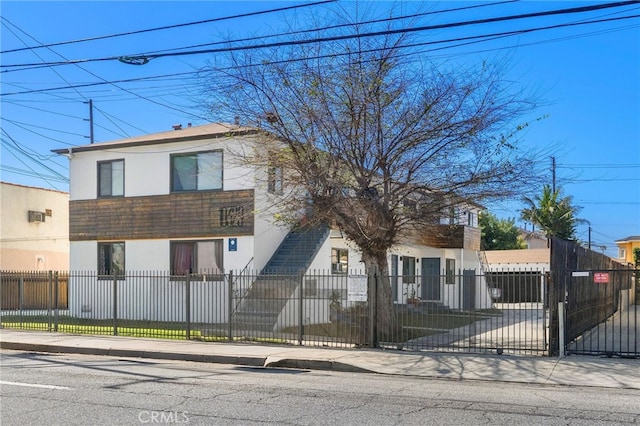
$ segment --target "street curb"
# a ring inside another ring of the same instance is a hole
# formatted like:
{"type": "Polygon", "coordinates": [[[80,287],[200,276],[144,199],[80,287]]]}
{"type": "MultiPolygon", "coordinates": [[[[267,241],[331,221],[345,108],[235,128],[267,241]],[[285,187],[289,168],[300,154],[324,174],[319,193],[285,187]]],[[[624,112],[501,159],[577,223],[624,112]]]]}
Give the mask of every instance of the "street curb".
{"type": "Polygon", "coordinates": [[[333,371],[357,373],[375,373],[374,371],[344,363],[334,361],[320,360],[309,360],[285,358],[270,362],[267,361],[264,366],[274,368],[290,368],[314,370],[333,371]]]}
{"type": "Polygon", "coordinates": [[[0,341],[0,349],[29,351],[34,352],[65,353],[70,353],[86,355],[115,356],[119,357],[140,358],[213,363],[241,365],[257,367],[261,367],[265,365],[267,357],[256,357],[234,356],[180,353],[170,352],[117,349],[108,349],[38,344],[20,343],[0,341]]]}

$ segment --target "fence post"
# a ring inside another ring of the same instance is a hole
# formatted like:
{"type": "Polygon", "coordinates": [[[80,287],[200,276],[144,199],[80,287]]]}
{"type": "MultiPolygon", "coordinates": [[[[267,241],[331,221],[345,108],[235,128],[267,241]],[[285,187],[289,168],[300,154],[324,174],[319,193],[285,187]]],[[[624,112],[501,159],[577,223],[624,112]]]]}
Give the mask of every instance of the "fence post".
{"type": "Polygon", "coordinates": [[[558,302],[558,327],[559,353],[559,358],[562,358],[566,356],[565,349],[565,315],[564,302],[558,302]]]}
{"type": "Polygon", "coordinates": [[[559,349],[558,309],[560,298],[557,280],[552,273],[547,273],[548,293],[547,306],[546,306],[549,311],[549,343],[548,356],[552,357],[558,353],[559,349]]]}
{"type": "Polygon", "coordinates": [[[186,339],[190,341],[191,335],[191,294],[191,282],[190,277],[191,273],[186,275],[185,299],[185,306],[186,328],[186,339]]]}
{"type": "Polygon", "coordinates": [[[118,306],[117,299],[118,294],[117,291],[117,277],[115,269],[114,268],[113,275],[113,330],[114,336],[118,336],[118,328],[117,323],[118,313],[117,304],[118,306]]]}
{"type": "Polygon", "coordinates": [[[228,308],[228,341],[231,342],[233,341],[233,323],[232,325],[234,310],[233,302],[234,296],[234,282],[233,271],[230,271],[228,278],[228,296],[227,300],[228,304],[227,310],[228,308]]]}
{"type": "Polygon", "coordinates": [[[298,343],[301,347],[303,343],[304,329],[304,317],[303,306],[304,298],[303,300],[304,284],[304,273],[301,272],[299,278],[299,316],[298,314],[299,328],[298,343]]]}
{"type": "Polygon", "coordinates": [[[58,333],[59,325],[59,301],[58,303],[59,295],[59,275],[57,270],[54,274],[54,331],[58,333]]]}
{"type": "Polygon", "coordinates": [[[50,269],[50,271],[48,271],[48,294],[47,314],[48,327],[47,329],[50,333],[52,330],[52,306],[53,300],[52,302],[53,296],[53,273],[50,269]]]}
{"type": "Polygon", "coordinates": [[[20,319],[19,324],[20,322],[20,329],[24,328],[23,327],[23,308],[24,288],[24,278],[21,274],[19,281],[19,304],[20,316],[19,314],[20,319]]]}
{"type": "Polygon", "coordinates": [[[377,268],[370,268],[368,275],[369,308],[369,327],[368,333],[369,347],[374,349],[377,345],[376,339],[377,337],[376,323],[378,310],[378,296],[377,298],[378,279],[377,268]]]}

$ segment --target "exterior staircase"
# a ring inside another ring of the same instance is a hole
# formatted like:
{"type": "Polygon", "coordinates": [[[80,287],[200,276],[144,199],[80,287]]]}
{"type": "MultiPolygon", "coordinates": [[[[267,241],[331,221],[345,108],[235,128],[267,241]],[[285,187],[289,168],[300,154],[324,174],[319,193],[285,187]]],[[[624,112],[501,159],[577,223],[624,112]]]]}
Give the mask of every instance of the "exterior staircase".
{"type": "Polygon", "coordinates": [[[308,227],[304,226],[293,229],[282,242],[263,270],[261,275],[280,274],[298,274],[306,272],[322,244],[328,236],[330,231],[328,225],[323,224],[312,227],[308,227]]]}
{"type": "Polygon", "coordinates": [[[252,284],[235,311],[232,316],[233,325],[236,330],[255,330],[269,332],[273,332],[275,328],[279,317],[288,302],[294,295],[295,291],[299,286],[300,275],[306,272],[321,246],[329,234],[329,228],[326,224],[313,227],[304,227],[294,228],[282,242],[261,273],[252,284]]]}

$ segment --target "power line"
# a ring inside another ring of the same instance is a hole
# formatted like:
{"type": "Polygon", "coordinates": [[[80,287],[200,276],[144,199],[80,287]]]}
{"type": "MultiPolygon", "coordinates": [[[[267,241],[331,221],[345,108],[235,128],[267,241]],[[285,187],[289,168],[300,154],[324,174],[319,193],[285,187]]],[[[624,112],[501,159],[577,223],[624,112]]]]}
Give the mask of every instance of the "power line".
{"type": "MultiPolygon", "coordinates": [[[[350,23],[326,26],[322,28],[314,28],[267,35],[250,37],[239,39],[224,41],[206,43],[148,52],[146,53],[157,53],[201,47],[251,41],[277,37],[288,36],[337,29],[352,26],[350,23]]],[[[365,21],[359,21],[357,25],[367,25],[421,17],[435,14],[460,11],[484,7],[487,7],[518,2],[521,0],[507,0],[490,3],[439,10],[387,18],[365,21]]]]}
{"type": "Polygon", "coordinates": [[[90,37],[82,39],[73,40],[20,48],[0,51],[0,54],[3,54],[35,49],[51,47],[76,43],[105,39],[157,31],[196,25],[227,20],[247,17],[270,13],[283,11],[335,2],[336,0],[325,0],[317,2],[298,5],[290,6],[263,11],[253,12],[224,17],[190,22],[139,30],[132,31],[107,35],[90,37]]]}
{"type": "MultiPolygon", "coordinates": [[[[464,37],[419,43],[408,44],[400,47],[407,48],[469,40],[476,40],[471,43],[481,42],[488,38],[493,39],[507,36],[518,35],[536,31],[541,31],[566,27],[600,23],[640,17],[640,15],[633,15],[624,17],[610,18],[600,20],[582,21],[582,22],[562,24],[496,33],[464,37]]],[[[62,86],[50,88],[36,89],[14,92],[5,93],[1,96],[7,96],[23,94],[41,93],[67,89],[71,87],[90,87],[113,83],[108,81],[102,82],[86,83],[73,86],[62,86]]],[[[188,72],[160,75],[158,76],[125,79],[114,81],[118,83],[150,80],[152,79],[200,73],[202,71],[192,71],[188,72]]],[[[320,55],[312,57],[308,57],[269,62],[269,65],[324,58],[348,55],[348,53],[336,54],[320,55]]],[[[463,43],[452,46],[447,46],[435,49],[423,50],[417,53],[430,52],[455,47],[459,47],[470,43],[463,43]]],[[[248,66],[264,66],[263,62],[248,66]]],[[[219,72],[231,68],[219,68],[219,72]]],[[[235,50],[232,48],[227,51],[235,50]]],[[[374,51],[377,49],[373,49],[369,51],[374,51]]]]}
{"type": "MultiPolygon", "coordinates": [[[[237,51],[318,43],[351,39],[411,33],[439,29],[452,28],[473,25],[531,18],[537,17],[579,13],[625,6],[638,3],[634,0],[571,8],[522,14],[442,24],[372,32],[367,33],[332,36],[301,40],[286,41],[253,45],[191,51],[142,55],[120,56],[73,60],[62,62],[16,64],[0,65],[0,68],[14,68],[38,65],[49,65],[54,66],[93,62],[119,60],[127,64],[142,65],[147,63],[152,59],[210,53],[219,53],[237,51]]],[[[612,18],[601,22],[613,21],[618,19],[612,18]]]]}

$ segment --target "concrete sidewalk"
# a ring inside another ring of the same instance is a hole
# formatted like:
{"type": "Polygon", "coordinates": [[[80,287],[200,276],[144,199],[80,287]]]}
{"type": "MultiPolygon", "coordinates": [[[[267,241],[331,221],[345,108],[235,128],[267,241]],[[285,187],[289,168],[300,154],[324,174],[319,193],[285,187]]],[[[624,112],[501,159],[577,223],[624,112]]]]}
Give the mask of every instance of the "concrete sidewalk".
{"type": "Polygon", "coordinates": [[[364,349],[332,349],[291,346],[226,343],[215,343],[108,336],[97,336],[25,331],[2,329],[0,333],[0,349],[46,352],[87,354],[218,363],[267,367],[281,367],[371,373],[465,380],[482,380],[560,385],[594,386],[598,387],[640,389],[640,360],[577,356],[563,358],[533,357],[502,355],[391,351],[364,349]]]}

